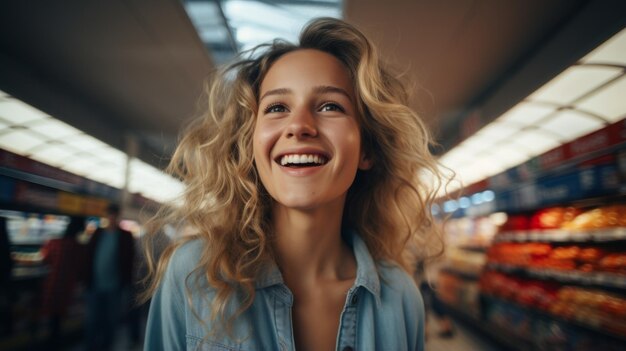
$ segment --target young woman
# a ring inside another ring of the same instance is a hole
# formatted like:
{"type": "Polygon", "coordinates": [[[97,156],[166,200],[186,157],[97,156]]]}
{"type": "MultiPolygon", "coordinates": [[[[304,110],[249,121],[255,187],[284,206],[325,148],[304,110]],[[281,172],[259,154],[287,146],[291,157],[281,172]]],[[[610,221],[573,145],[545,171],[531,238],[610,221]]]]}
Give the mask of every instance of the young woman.
{"type": "Polygon", "coordinates": [[[182,204],[158,215],[162,222],[180,221],[197,233],[169,246],[157,264],[149,258],[151,284],[145,297],[152,297],[145,344],[145,350],[335,350],[423,350],[424,311],[421,296],[406,269],[414,263],[406,259],[406,247],[422,248],[434,239],[430,208],[438,172],[429,150],[429,134],[416,114],[407,107],[407,93],[402,84],[383,67],[371,42],[354,27],[336,18],[313,20],[301,33],[299,46],[279,41],[261,47],[214,78],[208,93],[208,111],[185,132],[169,168],[186,183],[182,204]]]}

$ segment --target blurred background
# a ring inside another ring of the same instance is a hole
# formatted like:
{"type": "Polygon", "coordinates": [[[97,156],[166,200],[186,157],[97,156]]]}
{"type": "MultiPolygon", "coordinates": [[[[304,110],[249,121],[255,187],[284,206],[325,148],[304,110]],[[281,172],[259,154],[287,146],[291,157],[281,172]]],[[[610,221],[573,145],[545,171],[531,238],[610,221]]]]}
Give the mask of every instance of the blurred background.
{"type": "MultiPolygon", "coordinates": [[[[366,0],[136,0],[72,1],[1,1],[0,6],[0,235],[2,272],[0,294],[0,350],[86,349],[88,342],[90,248],[96,232],[112,223],[139,240],[145,222],[160,204],[180,194],[183,184],[163,173],[182,126],[197,113],[203,85],[211,72],[243,51],[278,37],[295,41],[301,27],[311,18],[323,16],[342,18],[362,29],[378,45],[381,55],[412,84],[412,107],[426,120],[440,146],[434,149],[447,173],[455,176],[432,210],[443,225],[446,239],[446,257],[419,275],[429,312],[426,350],[624,350],[626,344],[626,2],[618,0],[449,0],[384,1],[366,0]],[[110,217],[110,204],[121,204],[121,216],[110,217]],[[79,230],[69,229],[77,217],[79,230]]],[[[126,305],[117,316],[113,350],[140,349],[147,307],[126,305]]],[[[140,253],[114,260],[133,259],[132,280],[142,275],[140,253]]]]}

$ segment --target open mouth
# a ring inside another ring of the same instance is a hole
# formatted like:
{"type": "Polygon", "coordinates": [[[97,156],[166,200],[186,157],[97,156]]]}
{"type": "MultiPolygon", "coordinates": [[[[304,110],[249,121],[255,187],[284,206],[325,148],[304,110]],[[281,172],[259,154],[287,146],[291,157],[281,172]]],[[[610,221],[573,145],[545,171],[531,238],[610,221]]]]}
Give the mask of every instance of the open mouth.
{"type": "Polygon", "coordinates": [[[312,167],[322,166],[328,162],[328,158],[326,156],[319,154],[292,154],[288,155],[283,155],[278,158],[276,162],[285,167],[295,168],[312,167]]]}

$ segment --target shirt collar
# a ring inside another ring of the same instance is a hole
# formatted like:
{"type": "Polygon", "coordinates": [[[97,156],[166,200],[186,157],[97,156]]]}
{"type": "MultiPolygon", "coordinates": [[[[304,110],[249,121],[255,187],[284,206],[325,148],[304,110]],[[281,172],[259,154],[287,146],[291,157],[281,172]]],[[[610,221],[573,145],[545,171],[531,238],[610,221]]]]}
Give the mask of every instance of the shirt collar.
{"type": "MultiPolygon", "coordinates": [[[[380,294],[380,281],[374,260],[373,260],[365,243],[355,230],[349,230],[345,238],[352,247],[356,260],[357,266],[357,270],[354,288],[363,287],[373,295],[376,301],[377,305],[381,305],[380,294]]],[[[276,264],[272,263],[257,279],[255,285],[256,289],[263,289],[275,285],[284,283],[281,272],[276,264]]]]}
{"type": "Polygon", "coordinates": [[[357,263],[357,274],[354,287],[358,287],[361,286],[371,293],[374,297],[378,306],[381,304],[380,295],[380,280],[376,266],[374,261],[368,250],[367,246],[360,236],[355,230],[351,230],[349,235],[346,237],[351,241],[354,253],[357,263]]]}
{"type": "Polygon", "coordinates": [[[263,289],[271,286],[280,284],[284,283],[281,273],[277,265],[273,262],[270,263],[272,264],[268,264],[267,268],[262,271],[260,275],[255,282],[255,289],[263,289]]]}

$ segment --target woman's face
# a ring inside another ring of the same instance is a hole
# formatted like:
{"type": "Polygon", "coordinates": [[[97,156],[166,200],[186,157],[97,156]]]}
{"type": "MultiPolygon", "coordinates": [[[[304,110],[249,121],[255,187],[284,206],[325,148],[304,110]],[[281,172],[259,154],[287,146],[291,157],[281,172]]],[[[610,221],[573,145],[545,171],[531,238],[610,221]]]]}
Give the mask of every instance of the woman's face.
{"type": "Polygon", "coordinates": [[[262,183],[279,206],[303,210],[310,210],[328,205],[343,205],[347,191],[352,183],[359,168],[366,169],[370,167],[370,162],[361,151],[361,137],[356,115],[355,96],[348,72],[342,63],[332,55],[314,49],[303,49],[286,54],[276,61],[265,76],[260,88],[260,98],[253,139],[254,158],[262,183]]]}

